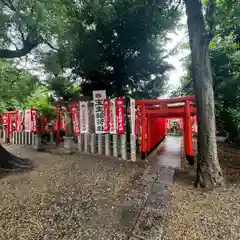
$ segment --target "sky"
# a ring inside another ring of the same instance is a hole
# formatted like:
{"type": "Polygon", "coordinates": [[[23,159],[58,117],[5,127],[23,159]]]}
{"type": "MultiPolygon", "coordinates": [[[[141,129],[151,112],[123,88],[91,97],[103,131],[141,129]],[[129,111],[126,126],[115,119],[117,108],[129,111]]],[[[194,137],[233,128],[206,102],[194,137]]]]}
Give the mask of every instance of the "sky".
{"type": "MultiPolygon", "coordinates": [[[[182,66],[181,59],[189,54],[191,52],[187,49],[183,49],[183,44],[188,42],[188,37],[186,34],[186,28],[185,30],[183,26],[182,28],[179,28],[176,32],[167,34],[170,39],[170,40],[166,46],[166,50],[171,51],[175,46],[179,47],[177,53],[173,55],[168,58],[168,62],[172,64],[173,65],[175,69],[170,72],[168,84],[175,88],[180,85],[180,80],[181,78],[184,74],[184,70],[182,66]]],[[[184,14],[180,21],[180,24],[182,24],[186,26],[186,15],[184,14]]]]}

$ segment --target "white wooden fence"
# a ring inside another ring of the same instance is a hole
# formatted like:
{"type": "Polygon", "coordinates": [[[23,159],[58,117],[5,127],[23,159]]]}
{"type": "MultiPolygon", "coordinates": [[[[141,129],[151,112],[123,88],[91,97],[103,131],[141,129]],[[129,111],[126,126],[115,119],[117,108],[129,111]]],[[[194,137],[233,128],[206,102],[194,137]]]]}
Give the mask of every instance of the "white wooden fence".
{"type": "Polygon", "coordinates": [[[127,143],[126,134],[122,135],[112,134],[97,134],[93,133],[89,134],[85,134],[80,134],[80,136],[78,136],[78,149],[80,153],[82,152],[86,154],[95,154],[104,155],[108,157],[111,156],[125,160],[137,161],[136,160],[136,138],[133,134],[131,137],[130,145],[130,149],[127,149],[127,143]]]}
{"type": "Polygon", "coordinates": [[[18,132],[14,131],[12,135],[12,138],[9,140],[13,143],[11,144],[18,145],[34,145],[35,140],[34,133],[28,132],[22,131],[24,132],[18,132]]]}

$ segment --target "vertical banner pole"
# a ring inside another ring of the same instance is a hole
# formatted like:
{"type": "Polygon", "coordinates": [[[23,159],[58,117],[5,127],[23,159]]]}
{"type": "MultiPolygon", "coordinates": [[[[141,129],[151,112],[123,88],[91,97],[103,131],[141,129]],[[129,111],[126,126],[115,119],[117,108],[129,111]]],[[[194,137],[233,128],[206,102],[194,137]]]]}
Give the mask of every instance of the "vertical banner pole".
{"type": "Polygon", "coordinates": [[[136,139],[135,130],[136,114],[136,108],[135,101],[134,99],[130,99],[130,114],[131,130],[130,144],[131,146],[131,159],[132,161],[136,161],[136,139]]]}
{"type": "Polygon", "coordinates": [[[110,156],[110,136],[111,135],[107,134],[105,136],[105,154],[106,156],[110,156]]]}

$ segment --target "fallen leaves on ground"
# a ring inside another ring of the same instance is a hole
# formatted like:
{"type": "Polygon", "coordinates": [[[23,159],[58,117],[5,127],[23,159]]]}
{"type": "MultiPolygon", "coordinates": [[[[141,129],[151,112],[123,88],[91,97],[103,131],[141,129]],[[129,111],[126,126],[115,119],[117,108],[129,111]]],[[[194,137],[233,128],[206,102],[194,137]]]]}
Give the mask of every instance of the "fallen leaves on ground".
{"type": "Polygon", "coordinates": [[[171,187],[172,205],[170,212],[170,217],[167,226],[164,240],[214,240],[220,239],[223,240],[240,240],[240,180],[240,150],[221,142],[218,147],[219,160],[228,184],[226,189],[217,189],[212,192],[203,192],[202,190],[193,188],[193,182],[195,179],[196,171],[196,167],[191,167],[186,164],[184,153],[184,149],[182,147],[182,164],[183,168],[181,172],[177,174],[176,183],[171,187]]]}
{"type": "Polygon", "coordinates": [[[127,188],[131,181],[133,176],[137,176],[142,171],[141,167],[122,161],[110,160],[106,160],[99,157],[81,156],[57,156],[53,154],[45,153],[39,153],[33,150],[19,147],[10,150],[17,155],[26,156],[36,161],[38,167],[32,171],[22,174],[6,176],[0,180],[0,239],[11,240],[35,240],[39,239],[48,240],[53,240],[104,239],[108,239],[114,234],[119,223],[118,211],[127,195],[120,189],[127,188]]]}

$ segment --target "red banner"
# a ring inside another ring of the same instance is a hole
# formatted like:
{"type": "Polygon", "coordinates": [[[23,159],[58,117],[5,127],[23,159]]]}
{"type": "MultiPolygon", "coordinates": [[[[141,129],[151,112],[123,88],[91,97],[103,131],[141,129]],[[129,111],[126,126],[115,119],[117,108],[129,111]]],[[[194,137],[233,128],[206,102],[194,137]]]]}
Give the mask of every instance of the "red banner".
{"type": "Polygon", "coordinates": [[[116,101],[115,99],[111,99],[110,102],[110,133],[112,134],[116,134],[116,101]]]}
{"type": "Polygon", "coordinates": [[[104,101],[104,130],[107,134],[110,130],[110,100],[109,98],[105,98],[104,101]]]}
{"type": "Polygon", "coordinates": [[[16,110],[16,116],[15,121],[16,127],[15,131],[19,132],[20,130],[20,120],[19,115],[20,111],[18,110],[16,110]]]}
{"type": "Polygon", "coordinates": [[[2,123],[3,125],[7,124],[8,118],[6,114],[4,113],[2,117],[2,123]]]}
{"type": "Polygon", "coordinates": [[[197,116],[196,115],[192,118],[194,118],[193,128],[193,132],[196,134],[198,134],[198,127],[197,116]]]}
{"type": "Polygon", "coordinates": [[[125,122],[124,105],[124,98],[122,97],[120,97],[116,99],[116,112],[117,128],[117,134],[121,135],[125,133],[125,122]]]}
{"type": "Polygon", "coordinates": [[[80,117],[80,133],[88,133],[89,123],[89,118],[88,103],[86,102],[80,102],[80,109],[79,107],[80,115],[79,113],[80,117]]]}
{"type": "Polygon", "coordinates": [[[8,116],[7,125],[7,136],[9,137],[11,134],[13,130],[12,125],[12,115],[13,114],[9,113],[6,115],[8,116]]]}
{"type": "Polygon", "coordinates": [[[74,134],[75,136],[79,136],[80,132],[79,116],[77,115],[79,115],[78,112],[79,114],[78,109],[78,104],[75,104],[70,106],[70,110],[72,115],[72,119],[74,128],[74,134]]]}
{"type": "Polygon", "coordinates": [[[30,132],[35,133],[37,133],[38,129],[37,123],[38,125],[37,118],[38,116],[37,109],[32,108],[31,111],[31,127],[30,132]]]}
{"type": "Polygon", "coordinates": [[[25,111],[21,110],[19,112],[19,130],[21,133],[24,129],[24,112],[25,111]]]}

